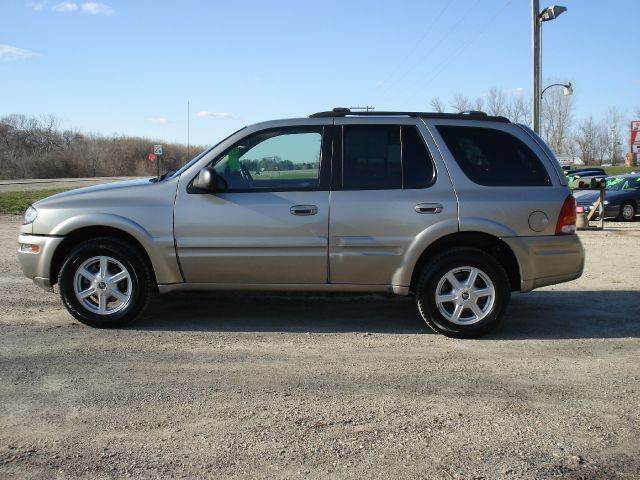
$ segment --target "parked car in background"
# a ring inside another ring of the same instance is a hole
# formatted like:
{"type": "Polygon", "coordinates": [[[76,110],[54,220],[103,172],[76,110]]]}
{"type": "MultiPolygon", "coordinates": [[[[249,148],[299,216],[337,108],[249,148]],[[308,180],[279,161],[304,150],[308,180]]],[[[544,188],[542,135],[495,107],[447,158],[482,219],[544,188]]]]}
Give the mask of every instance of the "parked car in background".
{"type": "Polygon", "coordinates": [[[601,188],[602,181],[607,179],[609,175],[603,174],[586,174],[588,175],[573,177],[568,180],[569,187],[573,190],[595,190],[601,188]]]}
{"type": "Polygon", "coordinates": [[[602,169],[599,168],[595,169],[583,169],[576,171],[574,170],[567,173],[567,181],[570,189],[575,189],[579,188],[581,181],[586,183],[586,179],[589,178],[589,182],[592,177],[606,178],[607,176],[606,172],[602,169]]]}
{"type": "MultiPolygon", "coordinates": [[[[300,118],[265,122],[241,129],[176,171],[151,179],[143,179],[78,189],[46,198],[29,207],[19,234],[19,258],[24,274],[45,288],[58,283],[63,303],[77,320],[95,327],[121,327],[139,316],[154,292],[197,290],[344,292],[382,292],[415,296],[419,312],[431,329],[452,337],[476,337],[492,329],[504,315],[512,291],[528,292],[539,287],[573,280],[583,274],[584,250],[575,232],[576,207],[560,165],[546,144],[530,128],[481,113],[451,114],[408,112],[351,112],[345,108],[300,118]]],[[[212,303],[212,322],[218,312],[212,303]]]]}
{"type": "MultiPolygon", "coordinates": [[[[607,177],[607,183],[605,191],[604,210],[604,217],[609,218],[614,217],[621,221],[629,221],[633,220],[640,210],[640,174],[635,174],[631,175],[622,175],[607,177]]],[[[589,212],[594,206],[599,196],[599,192],[595,191],[574,191],[577,207],[582,207],[585,212],[589,212]]]]}
{"type": "Polygon", "coordinates": [[[572,174],[578,174],[582,172],[586,174],[590,173],[599,174],[606,174],[605,170],[603,168],[593,167],[570,168],[567,168],[569,169],[563,167],[563,169],[567,175],[572,174]]]}

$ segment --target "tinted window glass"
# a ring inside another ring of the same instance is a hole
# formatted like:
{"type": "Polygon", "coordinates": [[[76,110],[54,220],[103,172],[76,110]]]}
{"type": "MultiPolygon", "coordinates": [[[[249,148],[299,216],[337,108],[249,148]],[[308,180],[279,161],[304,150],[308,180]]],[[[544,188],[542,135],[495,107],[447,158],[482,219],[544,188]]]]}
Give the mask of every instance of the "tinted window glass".
{"type": "Polygon", "coordinates": [[[402,126],[402,159],[404,182],[404,188],[425,188],[431,183],[434,177],[434,169],[431,157],[417,128],[408,126],[402,126]]]}
{"type": "Polygon", "coordinates": [[[543,165],[534,153],[522,142],[510,134],[499,130],[488,128],[445,126],[438,126],[437,129],[457,162],[469,179],[478,184],[488,186],[543,186],[552,185],[549,177],[543,165]]]}
{"type": "Polygon", "coordinates": [[[375,189],[397,189],[402,188],[402,176],[400,138],[400,126],[369,125],[365,126],[344,126],[343,188],[356,190],[375,189]]]}
{"type": "Polygon", "coordinates": [[[322,127],[315,128],[266,130],[246,137],[231,148],[221,157],[216,160],[214,166],[216,173],[226,181],[229,190],[273,190],[318,188],[320,181],[320,165],[322,134],[322,127]]]}

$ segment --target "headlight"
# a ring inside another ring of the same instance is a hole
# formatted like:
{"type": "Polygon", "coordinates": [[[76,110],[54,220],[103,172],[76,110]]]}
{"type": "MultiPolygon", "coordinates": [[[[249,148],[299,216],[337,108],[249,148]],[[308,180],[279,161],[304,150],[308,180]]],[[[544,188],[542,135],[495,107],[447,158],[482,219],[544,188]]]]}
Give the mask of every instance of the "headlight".
{"type": "Polygon", "coordinates": [[[26,224],[24,225],[32,223],[36,218],[38,213],[36,209],[32,206],[29,206],[25,212],[24,218],[24,222],[22,223],[26,224]]]}

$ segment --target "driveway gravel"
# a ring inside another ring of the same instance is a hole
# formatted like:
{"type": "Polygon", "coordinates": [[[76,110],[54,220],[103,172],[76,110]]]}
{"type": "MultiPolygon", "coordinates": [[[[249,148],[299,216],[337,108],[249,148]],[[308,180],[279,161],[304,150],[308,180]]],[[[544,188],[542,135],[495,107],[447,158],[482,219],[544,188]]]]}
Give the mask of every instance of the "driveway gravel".
{"type": "Polygon", "coordinates": [[[40,290],[22,276],[16,258],[18,217],[3,216],[0,225],[0,479],[101,478],[372,478],[487,479],[503,478],[638,479],[640,471],[640,222],[625,224],[607,222],[605,231],[580,233],[588,254],[584,277],[573,282],[514,296],[504,322],[491,336],[476,340],[453,340],[429,332],[418,317],[412,298],[283,295],[171,294],[158,298],[140,321],[124,331],[96,330],[77,323],[63,308],[57,295],[40,290]]]}

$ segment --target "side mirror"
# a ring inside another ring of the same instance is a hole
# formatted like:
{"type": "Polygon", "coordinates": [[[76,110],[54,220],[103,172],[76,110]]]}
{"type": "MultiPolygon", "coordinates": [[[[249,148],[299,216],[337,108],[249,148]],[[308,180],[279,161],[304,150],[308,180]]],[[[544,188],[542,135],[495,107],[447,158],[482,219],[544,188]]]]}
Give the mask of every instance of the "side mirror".
{"type": "Polygon", "coordinates": [[[193,187],[199,190],[210,192],[225,190],[228,188],[225,180],[218,176],[214,168],[210,167],[204,167],[193,181],[193,187]]]}

